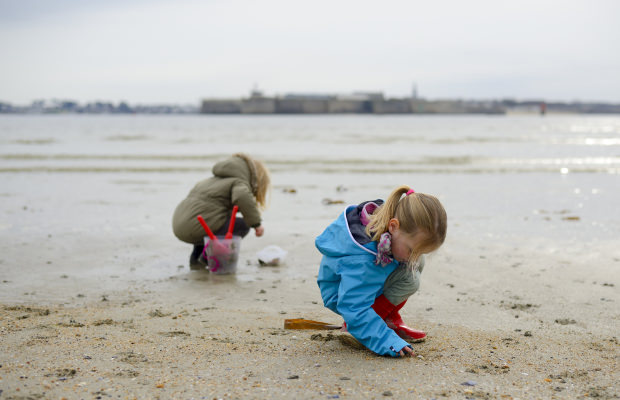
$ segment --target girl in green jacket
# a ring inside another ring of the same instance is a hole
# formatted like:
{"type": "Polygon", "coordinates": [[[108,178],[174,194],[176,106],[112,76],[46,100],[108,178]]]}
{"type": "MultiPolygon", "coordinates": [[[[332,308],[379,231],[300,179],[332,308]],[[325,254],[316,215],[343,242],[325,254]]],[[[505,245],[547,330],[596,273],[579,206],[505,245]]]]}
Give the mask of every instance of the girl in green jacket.
{"type": "Polygon", "coordinates": [[[215,164],[212,170],[213,176],[197,183],[184,200],[177,206],[173,216],[172,225],[174,234],[177,238],[194,246],[193,250],[190,256],[190,269],[203,269],[205,265],[198,262],[204,246],[203,241],[205,233],[197,219],[198,214],[202,216],[215,235],[224,235],[227,230],[233,207],[237,205],[243,217],[236,219],[233,235],[244,237],[249,233],[250,228],[254,228],[256,236],[263,236],[264,230],[261,221],[261,211],[265,209],[267,195],[270,189],[270,177],[268,169],[262,162],[242,153],[238,153],[225,160],[215,164]]]}

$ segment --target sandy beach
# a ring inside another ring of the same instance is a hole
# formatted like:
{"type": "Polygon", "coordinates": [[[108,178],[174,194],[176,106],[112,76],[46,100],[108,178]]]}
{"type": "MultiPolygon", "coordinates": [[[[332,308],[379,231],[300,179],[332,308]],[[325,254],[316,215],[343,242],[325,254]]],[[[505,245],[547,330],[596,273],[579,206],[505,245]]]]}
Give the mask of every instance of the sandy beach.
{"type": "Polygon", "coordinates": [[[546,304],[541,291],[559,277],[547,272],[545,282],[524,291],[505,291],[498,297],[492,289],[505,283],[492,280],[475,283],[439,266],[429,276],[453,276],[436,281],[428,277],[424,294],[416,295],[405,308],[404,319],[429,332],[426,342],[413,345],[419,357],[403,359],[381,358],[358,346],[347,333],[324,331],[295,331],[282,329],[284,318],[303,317],[338,323],[336,316],[323,310],[312,280],[281,278],[282,273],[268,271],[254,282],[237,282],[234,277],[213,276],[200,272],[181,273],[142,288],[76,296],[73,305],[3,304],[1,312],[2,398],[239,398],[407,398],[618,398],[618,367],[617,310],[611,306],[618,301],[616,287],[604,282],[574,282],[574,290],[589,289],[592,298],[570,301],[567,295],[555,304],[546,304]]]}
{"type": "MultiPolygon", "coordinates": [[[[87,157],[82,166],[63,165],[72,159],[10,158],[20,150],[8,149],[3,158],[0,233],[0,399],[91,399],[95,398],[226,399],[298,398],[303,399],[464,398],[487,399],[619,399],[620,249],[617,244],[618,224],[616,175],[530,173],[411,173],[397,168],[387,174],[354,172],[355,164],[336,174],[320,161],[288,161],[263,153],[263,157],[272,170],[274,185],[270,207],[264,214],[265,237],[249,236],[243,241],[237,275],[218,275],[188,269],[189,246],[176,240],[169,229],[172,211],[196,180],[207,174],[211,163],[229,152],[222,143],[204,161],[189,157],[191,169],[180,156],[169,162],[186,167],[152,170],[149,164],[168,162],[145,156],[128,159],[87,157]],[[387,195],[393,186],[413,179],[423,188],[440,197],[449,215],[448,239],[442,248],[428,258],[420,289],[401,310],[405,323],[428,332],[427,341],[413,345],[417,357],[397,359],[376,356],[339,331],[284,330],[284,319],[302,317],[340,325],[340,318],[323,307],[315,281],[320,257],[313,240],[348,204],[387,195]],[[284,263],[274,267],[260,267],[255,253],[269,245],[277,245],[289,252],[284,263]],[[549,183],[535,193],[528,188],[544,181],[549,183]]],[[[143,145],[144,138],[114,132],[106,133],[108,142],[143,145]]],[[[45,146],[52,154],[70,153],[36,137],[22,146],[45,146]]]]}

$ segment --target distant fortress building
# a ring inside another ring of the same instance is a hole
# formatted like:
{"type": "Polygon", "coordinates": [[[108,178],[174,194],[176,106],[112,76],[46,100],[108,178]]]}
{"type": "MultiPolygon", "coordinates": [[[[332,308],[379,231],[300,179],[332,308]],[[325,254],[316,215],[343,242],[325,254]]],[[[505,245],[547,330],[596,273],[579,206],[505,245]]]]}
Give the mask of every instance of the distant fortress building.
{"type": "Polygon", "coordinates": [[[257,90],[253,90],[248,98],[236,99],[206,99],[202,101],[200,113],[207,114],[407,114],[422,113],[426,114],[441,113],[463,114],[468,113],[499,114],[506,112],[500,103],[488,101],[465,101],[457,100],[427,101],[417,97],[417,89],[414,85],[411,98],[385,98],[382,92],[357,92],[347,95],[295,94],[287,94],[281,97],[267,97],[257,90]]]}

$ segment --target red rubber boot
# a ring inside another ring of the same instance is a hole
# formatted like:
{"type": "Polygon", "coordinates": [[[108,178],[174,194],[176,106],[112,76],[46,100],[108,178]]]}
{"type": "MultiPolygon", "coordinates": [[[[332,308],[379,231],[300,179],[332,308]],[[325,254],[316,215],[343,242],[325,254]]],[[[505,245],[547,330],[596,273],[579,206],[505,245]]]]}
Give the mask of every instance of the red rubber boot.
{"type": "Polygon", "coordinates": [[[390,314],[385,319],[387,325],[391,328],[403,339],[407,341],[422,341],[426,336],[425,332],[413,329],[405,325],[398,311],[403,307],[406,302],[406,300],[394,307],[394,308],[390,314]]]}
{"type": "Polygon", "coordinates": [[[396,306],[393,305],[383,294],[376,298],[374,303],[372,306],[373,310],[384,320],[395,310],[396,306]]]}

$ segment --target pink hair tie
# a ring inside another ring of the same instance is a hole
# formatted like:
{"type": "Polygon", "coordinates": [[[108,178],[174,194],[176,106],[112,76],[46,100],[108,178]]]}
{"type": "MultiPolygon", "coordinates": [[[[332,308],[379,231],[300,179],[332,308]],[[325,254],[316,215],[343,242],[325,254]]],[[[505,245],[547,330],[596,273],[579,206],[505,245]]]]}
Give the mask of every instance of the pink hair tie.
{"type": "Polygon", "coordinates": [[[412,189],[409,189],[406,194],[406,196],[410,195],[411,194],[416,192],[412,189]]]}

